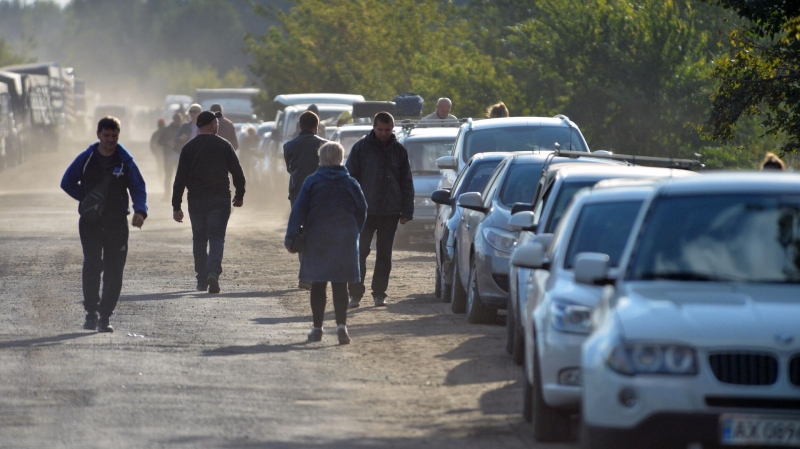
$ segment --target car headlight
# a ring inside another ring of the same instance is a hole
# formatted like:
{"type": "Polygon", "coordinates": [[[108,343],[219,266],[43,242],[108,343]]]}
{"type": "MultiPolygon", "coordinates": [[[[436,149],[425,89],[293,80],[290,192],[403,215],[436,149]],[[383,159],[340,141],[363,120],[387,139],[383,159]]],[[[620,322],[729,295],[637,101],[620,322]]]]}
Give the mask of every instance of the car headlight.
{"type": "Polygon", "coordinates": [[[509,253],[513,251],[518,237],[517,233],[494,227],[487,227],[482,230],[484,239],[494,248],[500,251],[509,253]]]}
{"type": "Polygon", "coordinates": [[[415,197],[414,201],[414,205],[417,207],[433,207],[436,205],[435,204],[430,198],[426,197],[415,197]]]}
{"type": "Polygon", "coordinates": [[[551,321],[553,328],[559,331],[568,333],[589,334],[593,327],[591,318],[592,308],[565,301],[556,300],[551,303],[550,310],[551,321]]]}
{"type": "Polygon", "coordinates": [[[698,366],[696,352],[692,347],[680,345],[640,343],[615,344],[607,359],[607,363],[610,368],[621,374],[631,376],[645,374],[691,375],[696,375],[698,366]]]}

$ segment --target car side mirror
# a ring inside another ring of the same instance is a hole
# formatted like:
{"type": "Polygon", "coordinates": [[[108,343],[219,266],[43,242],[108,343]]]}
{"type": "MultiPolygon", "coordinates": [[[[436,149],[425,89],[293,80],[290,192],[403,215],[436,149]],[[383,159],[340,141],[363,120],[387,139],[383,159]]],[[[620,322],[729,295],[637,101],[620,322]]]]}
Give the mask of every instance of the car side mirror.
{"type": "Polygon", "coordinates": [[[451,205],[452,203],[450,197],[451,192],[449,190],[442,189],[434,191],[431,195],[431,199],[434,203],[442,205],[451,205]]]}
{"type": "Polygon", "coordinates": [[[551,246],[554,239],[554,234],[550,233],[537,234],[532,240],[532,244],[533,242],[540,243],[543,247],[545,252],[549,251],[551,246]]]}
{"type": "Polygon", "coordinates": [[[458,205],[464,208],[484,213],[486,212],[486,208],[484,207],[483,202],[482,195],[478,192],[468,192],[460,195],[458,199],[458,205]]]}
{"type": "Polygon", "coordinates": [[[549,268],[549,263],[546,259],[545,254],[545,249],[541,243],[537,242],[532,242],[526,245],[519,246],[515,249],[512,255],[511,262],[514,265],[526,268],[537,269],[545,269],[549,268]]]}
{"type": "Polygon", "coordinates": [[[516,202],[512,207],[511,212],[512,217],[516,213],[520,212],[527,211],[533,211],[533,205],[529,203],[516,202]]]}
{"type": "Polygon", "coordinates": [[[455,157],[451,156],[444,156],[436,159],[436,164],[439,169],[450,169],[454,170],[458,169],[457,164],[455,157]]]}
{"type": "Polygon", "coordinates": [[[509,230],[514,231],[526,230],[533,226],[535,218],[533,212],[527,211],[521,211],[513,214],[509,220],[508,225],[509,230]]]}
{"type": "Polygon", "coordinates": [[[576,255],[574,274],[576,282],[589,285],[596,285],[608,277],[609,255],[601,253],[583,252],[576,255]]]}

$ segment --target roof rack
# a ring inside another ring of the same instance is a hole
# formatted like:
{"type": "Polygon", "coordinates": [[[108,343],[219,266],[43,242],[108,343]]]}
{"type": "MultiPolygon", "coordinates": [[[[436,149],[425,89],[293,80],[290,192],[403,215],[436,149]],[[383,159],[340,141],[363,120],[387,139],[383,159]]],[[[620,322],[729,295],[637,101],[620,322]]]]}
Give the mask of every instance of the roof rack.
{"type": "Polygon", "coordinates": [[[410,131],[416,128],[431,128],[454,127],[459,127],[470,119],[462,118],[464,119],[447,119],[431,121],[419,120],[410,120],[406,119],[397,121],[395,126],[400,126],[405,131],[410,131]]]}
{"type": "Polygon", "coordinates": [[[543,170],[546,170],[549,165],[555,162],[551,161],[556,157],[564,157],[574,159],[585,157],[595,158],[625,162],[629,165],[638,165],[693,170],[702,170],[706,166],[697,160],[689,159],[670,158],[619,154],[614,154],[610,152],[599,152],[591,153],[556,149],[548,158],[544,165],[543,170]]]}

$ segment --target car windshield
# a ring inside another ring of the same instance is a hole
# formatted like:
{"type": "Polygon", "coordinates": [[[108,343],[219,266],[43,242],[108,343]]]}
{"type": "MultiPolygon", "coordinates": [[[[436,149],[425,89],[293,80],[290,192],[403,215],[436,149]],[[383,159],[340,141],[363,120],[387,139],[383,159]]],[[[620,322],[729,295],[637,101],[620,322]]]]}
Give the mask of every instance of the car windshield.
{"type": "Polygon", "coordinates": [[[404,145],[408,152],[412,172],[417,173],[438,173],[439,170],[436,164],[436,160],[441,157],[451,155],[453,146],[454,139],[447,139],[445,140],[427,140],[407,141],[404,145]]]}
{"type": "MultiPolygon", "coordinates": [[[[306,110],[297,110],[291,111],[284,118],[285,121],[284,128],[287,134],[285,137],[287,140],[298,133],[298,129],[299,116],[306,110]]],[[[344,109],[339,110],[320,110],[318,115],[321,123],[331,119],[338,118],[341,113],[344,109]]]]}
{"type": "Polygon", "coordinates": [[[472,176],[463,183],[464,187],[458,194],[470,192],[478,192],[482,191],[488,181],[496,168],[502,160],[496,160],[484,161],[477,164],[473,167],[470,176],[472,176]]]}
{"type": "Polygon", "coordinates": [[[577,192],[583,188],[593,186],[597,181],[574,181],[573,182],[565,181],[557,195],[549,221],[544,232],[551,233],[558,225],[567,207],[577,192]]]}
{"type": "Polygon", "coordinates": [[[344,149],[346,154],[349,154],[354,144],[369,133],[366,131],[354,133],[354,132],[341,133],[338,138],[338,142],[342,145],[344,149]]]}
{"type": "Polygon", "coordinates": [[[499,203],[511,208],[516,202],[530,202],[534,195],[542,172],[542,164],[526,164],[515,164],[511,166],[505,176],[505,178],[499,198],[499,203]]]}
{"type": "Polygon", "coordinates": [[[592,252],[605,254],[609,256],[609,267],[618,267],[619,260],[635,220],[642,204],[642,200],[587,204],[581,210],[570,238],[565,260],[564,268],[573,269],[577,254],[584,252],[592,252]]]}
{"type": "Polygon", "coordinates": [[[465,137],[463,160],[467,161],[474,155],[479,153],[505,151],[517,151],[554,150],[557,142],[561,149],[570,149],[574,151],[588,151],[580,138],[577,129],[561,126],[512,126],[514,127],[480,129],[471,131],[465,137]]]}
{"type": "Polygon", "coordinates": [[[203,110],[209,110],[211,105],[215,103],[220,104],[222,107],[223,114],[232,114],[236,113],[241,114],[252,114],[253,109],[250,99],[238,98],[215,98],[201,101],[200,104],[203,110]]]}
{"type": "Polygon", "coordinates": [[[796,283],[800,282],[800,195],[787,192],[787,194],[703,195],[659,198],[654,201],[627,272],[626,279],[635,280],[668,279],[679,280],[796,283]]]}

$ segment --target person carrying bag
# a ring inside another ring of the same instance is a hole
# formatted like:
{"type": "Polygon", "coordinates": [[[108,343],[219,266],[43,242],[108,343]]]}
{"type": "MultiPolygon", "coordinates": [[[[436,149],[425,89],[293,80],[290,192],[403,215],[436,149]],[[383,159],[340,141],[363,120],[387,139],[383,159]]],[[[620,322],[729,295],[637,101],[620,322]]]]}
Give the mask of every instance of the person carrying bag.
{"type": "Polygon", "coordinates": [[[344,149],[338,142],[330,142],[321,146],[319,155],[320,166],[315,173],[306,178],[292,209],[285,236],[284,245],[290,253],[301,252],[300,261],[299,281],[311,283],[310,298],[314,326],[308,336],[310,342],[320,341],[323,334],[323,319],[327,300],[326,296],[327,282],[331,283],[339,344],[348,344],[351,340],[346,327],[346,319],[348,300],[347,283],[360,280],[358,239],[366,219],[367,204],[360,186],[343,165],[344,149]]]}

